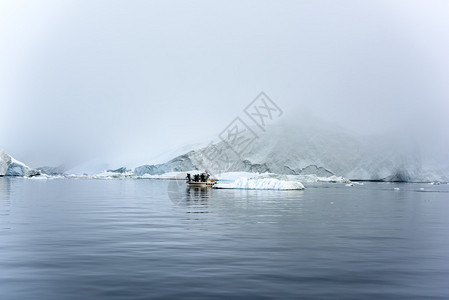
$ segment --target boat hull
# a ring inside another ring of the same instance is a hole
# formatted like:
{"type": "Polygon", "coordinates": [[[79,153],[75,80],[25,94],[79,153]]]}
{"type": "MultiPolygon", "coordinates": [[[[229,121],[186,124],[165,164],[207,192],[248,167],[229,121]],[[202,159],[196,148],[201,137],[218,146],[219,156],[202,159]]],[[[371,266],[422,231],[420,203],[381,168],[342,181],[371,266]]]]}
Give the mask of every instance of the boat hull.
{"type": "Polygon", "coordinates": [[[190,187],[211,187],[213,186],[215,182],[199,182],[189,181],[186,183],[188,183],[190,187]]]}

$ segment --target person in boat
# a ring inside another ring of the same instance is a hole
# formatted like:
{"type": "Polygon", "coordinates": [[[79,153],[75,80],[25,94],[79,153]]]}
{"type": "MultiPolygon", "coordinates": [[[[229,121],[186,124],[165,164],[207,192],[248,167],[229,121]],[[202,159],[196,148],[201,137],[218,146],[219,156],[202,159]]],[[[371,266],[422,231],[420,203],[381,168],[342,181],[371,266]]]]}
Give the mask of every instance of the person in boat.
{"type": "Polygon", "coordinates": [[[203,182],[205,182],[205,174],[203,173],[201,173],[200,177],[200,181],[203,182]]]}
{"type": "Polygon", "coordinates": [[[186,178],[189,183],[191,180],[191,174],[189,173],[188,172],[186,178]]]}

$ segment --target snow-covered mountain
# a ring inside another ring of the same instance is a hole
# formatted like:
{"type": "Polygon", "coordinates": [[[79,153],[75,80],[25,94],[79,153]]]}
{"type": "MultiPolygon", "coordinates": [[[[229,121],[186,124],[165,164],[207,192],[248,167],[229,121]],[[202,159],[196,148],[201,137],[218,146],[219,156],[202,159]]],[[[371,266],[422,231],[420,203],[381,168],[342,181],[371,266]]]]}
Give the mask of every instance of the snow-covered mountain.
{"type": "Polygon", "coordinates": [[[38,167],[37,170],[42,174],[44,174],[52,176],[63,175],[65,174],[65,169],[64,165],[59,165],[61,166],[53,167],[48,166],[38,167]]]}
{"type": "Polygon", "coordinates": [[[23,163],[14,159],[13,157],[12,157],[3,151],[5,150],[0,149],[0,176],[35,176],[40,174],[40,172],[29,167],[23,163]]]}
{"type": "MultiPolygon", "coordinates": [[[[418,144],[392,136],[388,137],[373,136],[365,137],[340,129],[321,126],[290,126],[286,123],[266,128],[266,132],[253,128],[257,136],[242,152],[238,143],[244,139],[228,143],[220,141],[198,150],[188,152],[162,164],[140,166],[135,169],[134,174],[140,176],[147,174],[155,175],[175,171],[201,170],[206,169],[215,174],[233,171],[258,172],[268,172],[280,174],[294,174],[298,175],[315,174],[319,176],[327,176],[336,175],[355,180],[405,181],[416,182],[441,181],[449,182],[449,166],[448,161],[443,161],[436,156],[421,149],[418,144]]],[[[251,133],[247,133],[244,137],[254,137],[251,133]]]]}

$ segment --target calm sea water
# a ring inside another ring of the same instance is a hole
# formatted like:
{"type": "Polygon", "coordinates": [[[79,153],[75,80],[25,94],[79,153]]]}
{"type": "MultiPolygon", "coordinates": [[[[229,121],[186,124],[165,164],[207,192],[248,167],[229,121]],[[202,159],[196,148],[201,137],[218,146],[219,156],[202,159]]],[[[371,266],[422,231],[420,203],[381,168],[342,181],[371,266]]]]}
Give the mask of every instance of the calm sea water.
{"type": "Polygon", "coordinates": [[[362,186],[349,187],[339,184],[326,184],[310,186],[303,191],[200,190],[186,188],[182,182],[154,180],[87,180],[79,179],[39,180],[15,178],[0,178],[0,299],[110,299],[237,298],[284,299],[288,298],[319,299],[449,299],[449,185],[366,183],[362,186]]]}

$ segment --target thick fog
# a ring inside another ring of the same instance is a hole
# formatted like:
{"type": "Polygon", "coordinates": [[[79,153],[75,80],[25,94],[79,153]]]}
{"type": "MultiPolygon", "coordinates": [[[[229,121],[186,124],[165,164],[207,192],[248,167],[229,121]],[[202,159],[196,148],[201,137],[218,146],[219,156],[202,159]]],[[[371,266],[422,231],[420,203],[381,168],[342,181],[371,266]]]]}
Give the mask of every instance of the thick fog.
{"type": "Polygon", "coordinates": [[[391,134],[406,135],[434,147],[447,147],[449,103],[449,3],[445,1],[41,1],[2,1],[0,7],[0,147],[13,156],[33,167],[64,164],[70,167],[92,163],[109,163],[108,167],[133,166],[145,163],[160,162],[181,146],[206,142],[212,139],[236,117],[263,90],[291,119],[300,118],[305,113],[359,134],[391,134]]]}

